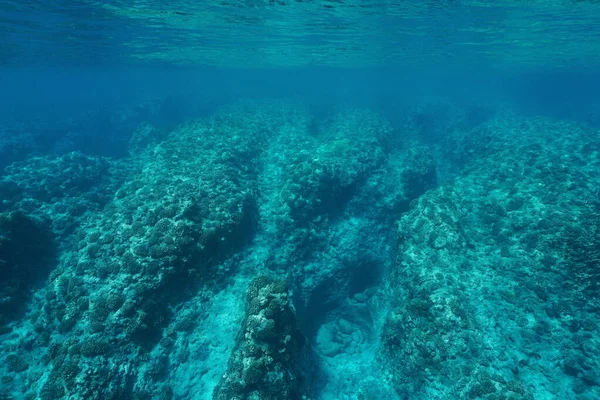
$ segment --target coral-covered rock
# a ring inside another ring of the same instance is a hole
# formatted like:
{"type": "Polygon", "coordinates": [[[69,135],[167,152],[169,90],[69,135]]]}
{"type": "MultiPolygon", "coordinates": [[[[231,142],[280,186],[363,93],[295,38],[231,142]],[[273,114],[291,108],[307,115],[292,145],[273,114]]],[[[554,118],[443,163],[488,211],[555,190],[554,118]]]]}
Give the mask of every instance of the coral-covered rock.
{"type": "Polygon", "coordinates": [[[423,195],[412,203],[411,210],[400,217],[398,225],[398,256],[389,278],[393,289],[392,306],[382,333],[381,363],[390,371],[398,395],[410,398],[426,395],[443,398],[480,399],[512,398],[529,399],[546,396],[549,391],[559,398],[598,397],[598,386],[584,379],[585,371],[598,370],[597,357],[587,357],[582,354],[599,354],[600,346],[587,338],[598,335],[597,312],[599,303],[598,282],[599,209],[597,205],[597,172],[600,165],[596,134],[577,124],[543,118],[524,119],[511,114],[496,117],[476,129],[462,144],[476,150],[465,155],[461,176],[423,195]]]}
{"type": "Polygon", "coordinates": [[[363,110],[346,110],[336,114],[332,121],[323,125],[314,137],[306,137],[301,151],[294,152],[287,161],[284,173],[287,179],[282,195],[286,199],[292,217],[299,223],[305,223],[320,214],[329,215],[338,213],[370,174],[383,163],[387,152],[392,129],[387,121],[377,114],[363,110]]]}
{"type": "MultiPolygon", "coordinates": [[[[37,333],[29,340],[31,353],[44,354],[51,373],[43,382],[25,380],[29,391],[42,398],[75,394],[88,398],[126,398],[134,395],[142,398],[150,393],[167,393],[170,389],[159,382],[165,375],[165,355],[147,363],[138,355],[156,346],[172,344],[175,338],[163,333],[171,321],[177,305],[196,295],[205,303],[212,290],[219,290],[216,282],[227,277],[235,261],[218,268],[252,240],[257,218],[255,179],[265,124],[252,127],[252,121],[261,114],[228,110],[232,115],[228,118],[218,115],[211,119],[191,121],[175,130],[161,143],[139,150],[126,174],[109,197],[92,197],[97,203],[90,204],[90,210],[77,215],[77,229],[69,237],[59,263],[50,276],[50,283],[39,300],[44,303],[29,318],[37,333]],[[63,373],[65,362],[69,362],[68,373],[63,373]]],[[[63,212],[73,215],[69,200],[86,200],[108,180],[112,185],[113,164],[105,160],[74,154],[52,160],[35,159],[28,164],[48,176],[36,183],[36,173],[10,167],[15,185],[8,186],[15,196],[26,197],[49,207],[59,204],[67,205],[63,212]]]]}
{"type": "Polygon", "coordinates": [[[251,281],[246,297],[246,314],[237,338],[227,369],[213,394],[215,400],[245,399],[270,400],[288,400],[299,399],[308,394],[309,389],[307,379],[309,375],[308,352],[305,339],[296,326],[296,316],[285,281],[262,276],[251,281]]]}
{"type": "Polygon", "coordinates": [[[21,162],[17,162],[6,168],[5,173],[0,182],[0,194],[2,198],[0,205],[0,211],[20,210],[50,220],[54,231],[63,241],[80,224],[86,219],[85,215],[101,210],[112,198],[116,190],[123,182],[129,170],[126,162],[118,162],[105,158],[88,156],[78,152],[73,152],[58,156],[33,157],[21,162]]]}

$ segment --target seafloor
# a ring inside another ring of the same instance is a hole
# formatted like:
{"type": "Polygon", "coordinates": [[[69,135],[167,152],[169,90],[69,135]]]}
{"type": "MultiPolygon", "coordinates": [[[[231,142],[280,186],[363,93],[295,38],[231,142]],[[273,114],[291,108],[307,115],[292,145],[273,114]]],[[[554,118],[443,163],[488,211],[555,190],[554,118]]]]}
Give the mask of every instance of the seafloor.
{"type": "Polygon", "coordinates": [[[170,127],[143,122],[126,136],[93,138],[123,151],[120,157],[92,155],[76,143],[93,144],[90,137],[57,138],[52,151],[43,151],[47,137],[8,132],[0,140],[2,167],[0,189],[0,399],[57,399],[372,400],[387,399],[592,400],[600,398],[600,131],[584,123],[521,114],[508,107],[480,110],[462,109],[443,102],[405,110],[392,122],[373,110],[344,107],[323,114],[297,101],[238,101],[207,116],[170,127]]]}

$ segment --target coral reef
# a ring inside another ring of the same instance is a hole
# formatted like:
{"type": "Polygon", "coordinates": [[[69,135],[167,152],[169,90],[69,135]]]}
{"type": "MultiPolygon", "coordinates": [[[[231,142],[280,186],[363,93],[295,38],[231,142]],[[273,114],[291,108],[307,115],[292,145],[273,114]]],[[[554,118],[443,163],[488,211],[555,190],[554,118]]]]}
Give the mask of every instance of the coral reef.
{"type": "MultiPolygon", "coordinates": [[[[237,113],[238,119],[217,116],[208,121],[193,121],[172,132],[159,147],[148,147],[152,164],[136,164],[101,213],[87,213],[73,237],[71,250],[64,253],[59,264],[52,272],[44,301],[45,305],[30,316],[30,322],[35,328],[38,338],[22,338],[17,347],[25,346],[22,341],[27,340],[34,353],[44,348],[56,348],[52,355],[47,353],[53,369],[43,387],[37,389],[42,397],[49,398],[56,395],[55,391],[67,389],[94,399],[94,392],[102,388],[103,398],[119,398],[130,395],[136,377],[123,369],[132,369],[143,361],[105,364],[107,358],[114,360],[157,345],[172,315],[171,305],[188,297],[200,286],[209,287],[219,275],[226,275],[227,269],[219,270],[217,266],[250,240],[256,223],[255,191],[252,185],[254,170],[252,153],[260,150],[260,132],[258,128],[253,133],[243,119],[243,113],[237,113]],[[61,373],[65,360],[71,360],[74,353],[85,359],[67,375],[61,373]]],[[[59,193],[69,195],[70,185],[55,195],[49,191],[59,189],[50,181],[35,192],[42,198],[55,198],[59,193]]],[[[32,178],[25,168],[15,168],[22,175],[12,179],[22,186],[32,178]]],[[[83,174],[82,179],[74,182],[72,190],[81,190],[82,185],[93,185],[93,180],[83,174]]],[[[77,170],[99,173],[96,168],[86,168],[81,162],[68,164],[77,170]]],[[[146,391],[142,382],[135,390],[138,394],[146,391]]],[[[62,175],[56,174],[58,180],[70,174],[68,168],[62,175]]],[[[83,188],[82,198],[88,195],[83,188]]],[[[30,387],[37,390],[32,381],[30,387]]]]}
{"type": "Polygon", "coordinates": [[[122,184],[130,169],[127,162],[120,162],[105,158],[88,156],[78,152],[73,152],[58,156],[32,157],[24,161],[14,163],[5,169],[4,175],[0,178],[0,192],[2,199],[0,210],[5,212],[17,210],[49,220],[55,233],[60,239],[59,243],[64,245],[66,240],[78,226],[104,207],[112,198],[117,188],[122,184]]]}
{"type": "Polygon", "coordinates": [[[7,166],[0,180],[0,380],[0,398],[48,399],[345,399],[593,399],[600,396],[598,310],[600,222],[600,147],[597,132],[581,124],[538,117],[525,117],[507,109],[461,109],[440,102],[410,109],[392,122],[373,110],[345,107],[316,113],[298,101],[261,101],[235,102],[204,118],[192,119],[171,129],[168,124],[128,123],[132,131],[118,139],[128,157],[114,159],[75,153],[30,157],[7,166]]]}
{"type": "Polygon", "coordinates": [[[288,287],[284,281],[262,276],[254,279],[250,284],[246,297],[245,316],[227,369],[213,394],[213,399],[217,400],[242,399],[281,400],[306,398],[310,388],[306,371],[302,371],[302,367],[308,364],[309,348],[304,337],[296,325],[296,318],[288,287]]]}
{"type": "Polygon", "coordinates": [[[542,118],[525,120],[510,114],[497,117],[476,130],[470,141],[475,140],[480,132],[487,131],[485,147],[470,155],[459,178],[420,197],[411,210],[400,218],[398,261],[392,272],[391,285],[394,289],[394,303],[383,330],[381,356],[392,374],[397,393],[406,397],[433,396],[462,399],[537,398],[548,393],[561,398],[598,397],[595,357],[583,358],[574,354],[595,354],[599,351],[597,326],[592,322],[598,303],[597,297],[589,295],[596,285],[597,270],[593,210],[586,197],[600,161],[588,148],[593,133],[580,126],[542,118]]]}

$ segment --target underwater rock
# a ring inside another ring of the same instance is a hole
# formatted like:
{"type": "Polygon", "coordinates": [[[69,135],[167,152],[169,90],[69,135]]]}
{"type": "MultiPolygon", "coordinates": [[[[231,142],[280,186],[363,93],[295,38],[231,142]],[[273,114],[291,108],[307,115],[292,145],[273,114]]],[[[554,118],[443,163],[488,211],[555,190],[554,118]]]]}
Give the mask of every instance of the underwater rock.
{"type": "MultiPolygon", "coordinates": [[[[110,176],[112,164],[107,160],[73,154],[51,160],[35,159],[29,164],[48,176],[35,183],[36,173],[15,168],[9,189],[15,196],[32,198],[44,207],[35,207],[41,214],[62,213],[77,216],[76,230],[65,239],[59,265],[51,272],[50,281],[25,322],[35,327],[31,335],[20,337],[22,330],[0,345],[4,351],[21,345],[28,348],[25,359],[34,370],[44,365],[51,375],[44,381],[29,375],[12,373],[11,390],[25,392],[33,398],[57,398],[75,395],[84,398],[143,398],[172,390],[167,383],[169,352],[153,355],[152,348],[173,346],[176,330],[168,328],[182,303],[201,313],[211,293],[221,289],[221,281],[230,275],[236,263],[228,260],[252,240],[256,224],[255,160],[261,149],[261,127],[250,131],[246,122],[215,118],[207,121],[191,121],[175,130],[161,143],[142,152],[143,162],[132,161],[126,175],[110,176]],[[111,188],[118,182],[104,205],[104,197],[94,197],[95,188],[105,183],[96,166],[105,167],[108,183],[102,189],[111,188]],[[87,210],[85,199],[100,201],[87,210]],[[200,298],[193,305],[184,303],[194,296],[200,298]],[[71,199],[79,212],[69,208],[71,199]]],[[[238,118],[253,118],[242,114],[238,118]]]]}
{"type": "Polygon", "coordinates": [[[400,217],[398,224],[398,255],[389,280],[393,301],[381,337],[380,364],[390,372],[397,394],[409,398],[427,396],[462,399],[535,398],[547,396],[550,390],[556,398],[598,397],[598,387],[582,383],[583,370],[598,370],[598,341],[584,339],[598,336],[597,312],[600,302],[597,295],[598,277],[599,210],[589,195],[591,183],[595,181],[600,163],[597,153],[585,154],[586,144],[595,140],[593,134],[577,124],[543,118],[521,118],[511,114],[497,117],[476,128],[464,145],[477,149],[465,161],[461,176],[423,195],[412,203],[411,210],[400,217]]]}
{"type": "Polygon", "coordinates": [[[79,152],[72,152],[58,156],[32,157],[24,161],[15,163],[5,169],[5,174],[0,180],[0,211],[22,210],[26,213],[47,219],[51,222],[53,231],[60,237],[61,246],[64,239],[74,231],[76,227],[86,219],[86,214],[101,210],[110,200],[129,172],[129,167],[126,162],[85,155],[79,152]]]}
{"type": "Polygon", "coordinates": [[[247,399],[266,400],[293,400],[303,398],[308,395],[307,377],[308,351],[305,338],[297,328],[295,313],[287,285],[284,281],[264,276],[256,278],[251,282],[246,295],[246,314],[241,326],[228,366],[213,394],[213,400],[247,399]]]}
{"type": "Polygon", "coordinates": [[[299,224],[303,224],[319,215],[337,215],[371,174],[384,163],[386,155],[389,151],[389,141],[392,134],[392,129],[388,122],[378,114],[364,110],[350,109],[335,114],[330,122],[325,124],[315,134],[317,139],[306,137],[306,143],[297,151],[290,155],[283,172],[287,181],[282,195],[289,207],[291,217],[299,224]]]}

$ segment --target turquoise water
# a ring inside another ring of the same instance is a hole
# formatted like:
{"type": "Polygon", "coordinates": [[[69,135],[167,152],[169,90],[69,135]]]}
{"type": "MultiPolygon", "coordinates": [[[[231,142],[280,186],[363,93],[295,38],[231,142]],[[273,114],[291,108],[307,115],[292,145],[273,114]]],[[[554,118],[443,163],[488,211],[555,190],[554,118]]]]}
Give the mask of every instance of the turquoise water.
{"type": "Polygon", "coordinates": [[[593,1],[513,1],[229,0],[211,2],[83,1],[3,1],[0,8],[0,399],[215,400],[441,400],[600,399],[600,3],[593,1]]]}

